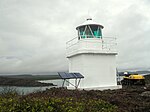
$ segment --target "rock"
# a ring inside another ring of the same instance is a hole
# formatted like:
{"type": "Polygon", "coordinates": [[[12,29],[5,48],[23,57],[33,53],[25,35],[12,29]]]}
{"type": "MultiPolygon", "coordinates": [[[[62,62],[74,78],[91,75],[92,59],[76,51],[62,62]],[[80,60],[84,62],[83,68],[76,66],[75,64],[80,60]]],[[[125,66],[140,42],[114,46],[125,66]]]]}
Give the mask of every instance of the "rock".
{"type": "Polygon", "coordinates": [[[141,96],[148,97],[150,97],[150,91],[146,91],[142,93],[141,92],[141,96]]]}

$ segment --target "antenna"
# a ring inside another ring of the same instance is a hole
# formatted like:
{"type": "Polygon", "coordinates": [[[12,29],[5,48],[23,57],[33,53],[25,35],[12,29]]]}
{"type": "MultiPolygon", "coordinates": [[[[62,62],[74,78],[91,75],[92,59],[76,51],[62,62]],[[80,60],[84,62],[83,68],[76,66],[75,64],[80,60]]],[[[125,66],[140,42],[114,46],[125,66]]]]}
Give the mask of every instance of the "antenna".
{"type": "Polygon", "coordinates": [[[92,20],[92,17],[91,17],[89,9],[88,8],[88,13],[87,20],[92,20]]]}

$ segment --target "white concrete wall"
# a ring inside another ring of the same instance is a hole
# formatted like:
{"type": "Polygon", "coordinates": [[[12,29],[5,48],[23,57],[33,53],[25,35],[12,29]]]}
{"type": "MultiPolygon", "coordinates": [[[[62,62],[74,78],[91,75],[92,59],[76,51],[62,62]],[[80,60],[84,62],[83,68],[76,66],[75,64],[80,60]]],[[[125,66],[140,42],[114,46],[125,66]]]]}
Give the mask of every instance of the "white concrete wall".
{"type": "MultiPolygon", "coordinates": [[[[79,73],[83,74],[83,55],[77,55],[75,56],[67,59],[69,59],[69,73],[76,73],[74,72],[79,73]]],[[[73,79],[68,80],[73,84],[75,84],[75,80],[73,79]]],[[[69,85],[69,86],[75,88],[71,85],[69,85]]],[[[82,82],[82,81],[81,80],[81,82],[82,82]]]]}
{"type": "MultiPolygon", "coordinates": [[[[107,87],[117,86],[116,75],[116,57],[117,53],[116,49],[113,48],[112,45],[117,45],[114,43],[108,43],[101,39],[89,38],[91,39],[82,39],[77,41],[77,43],[71,44],[67,47],[67,57],[69,60],[69,72],[78,72],[82,74],[85,78],[81,81],[80,88],[92,88],[107,87]],[[108,44],[105,44],[106,43],[108,44]]],[[[75,82],[71,80],[72,84],[73,83],[75,82]]]]}
{"type": "MultiPolygon", "coordinates": [[[[82,54],[76,55],[70,58],[69,59],[69,72],[78,72],[82,74],[86,78],[82,79],[82,80],[80,84],[80,88],[87,88],[100,87],[115,86],[117,85],[116,78],[116,62],[115,55],[101,54],[90,53],[88,54],[82,54]]],[[[72,82],[73,84],[73,81],[72,82]]]]}

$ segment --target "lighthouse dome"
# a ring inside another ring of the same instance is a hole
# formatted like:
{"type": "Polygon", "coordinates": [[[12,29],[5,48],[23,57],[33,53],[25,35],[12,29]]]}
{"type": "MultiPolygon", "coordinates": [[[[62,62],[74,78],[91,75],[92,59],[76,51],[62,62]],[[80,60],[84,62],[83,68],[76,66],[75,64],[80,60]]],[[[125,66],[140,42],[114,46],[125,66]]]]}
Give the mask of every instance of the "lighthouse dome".
{"type": "Polygon", "coordinates": [[[103,26],[98,23],[93,21],[92,18],[87,18],[85,22],[77,26],[76,29],[78,29],[80,27],[88,25],[93,25],[100,26],[103,30],[104,26],[103,26]]]}

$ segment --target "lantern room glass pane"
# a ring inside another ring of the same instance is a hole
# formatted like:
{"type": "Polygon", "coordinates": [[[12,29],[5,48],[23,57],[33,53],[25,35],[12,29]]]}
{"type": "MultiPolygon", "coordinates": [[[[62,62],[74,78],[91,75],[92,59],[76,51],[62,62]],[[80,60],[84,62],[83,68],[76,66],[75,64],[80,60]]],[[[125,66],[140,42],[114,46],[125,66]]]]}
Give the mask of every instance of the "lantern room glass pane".
{"type": "Polygon", "coordinates": [[[85,31],[86,38],[93,38],[92,32],[91,31],[89,27],[88,25],[85,31]]]}
{"type": "Polygon", "coordinates": [[[79,29],[79,35],[82,37],[80,38],[85,38],[85,26],[81,27],[79,29]]]}
{"type": "Polygon", "coordinates": [[[101,28],[100,27],[95,25],[92,25],[90,26],[94,36],[97,38],[101,38],[102,37],[101,28]]]}
{"type": "Polygon", "coordinates": [[[83,26],[79,28],[79,38],[102,38],[101,28],[99,26],[95,25],[86,25],[88,26],[83,26]]]}

